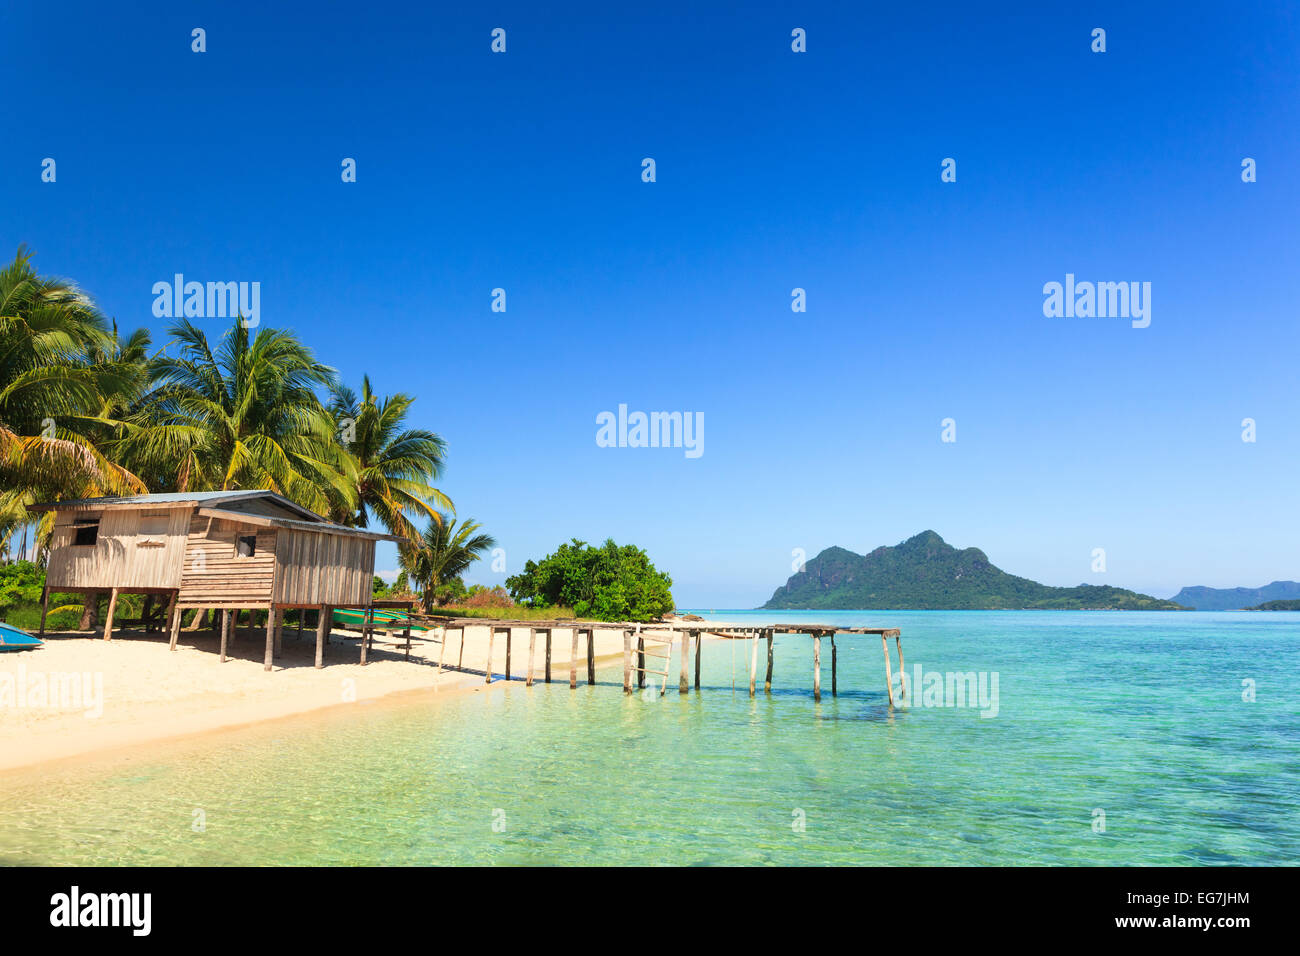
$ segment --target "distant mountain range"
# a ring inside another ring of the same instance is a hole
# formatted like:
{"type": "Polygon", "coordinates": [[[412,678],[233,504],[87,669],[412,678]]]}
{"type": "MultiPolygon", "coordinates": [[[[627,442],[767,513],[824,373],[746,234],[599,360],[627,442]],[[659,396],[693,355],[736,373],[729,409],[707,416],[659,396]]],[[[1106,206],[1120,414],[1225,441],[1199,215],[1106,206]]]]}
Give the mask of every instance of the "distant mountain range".
{"type": "Polygon", "coordinates": [[[1266,602],[1293,600],[1300,599],[1300,583],[1292,581],[1276,581],[1260,588],[1236,588],[1222,589],[1206,587],[1185,587],[1172,598],[1174,602],[1203,611],[1232,610],[1253,608],[1266,602]]]}
{"type": "Polygon", "coordinates": [[[863,556],[839,547],[828,548],[807,562],[803,570],[791,576],[764,605],[764,609],[1075,609],[1182,610],[1180,604],[1109,586],[1052,587],[1006,573],[990,563],[986,555],[976,547],[959,550],[946,543],[936,532],[927,530],[893,547],[880,547],[863,556]]]}

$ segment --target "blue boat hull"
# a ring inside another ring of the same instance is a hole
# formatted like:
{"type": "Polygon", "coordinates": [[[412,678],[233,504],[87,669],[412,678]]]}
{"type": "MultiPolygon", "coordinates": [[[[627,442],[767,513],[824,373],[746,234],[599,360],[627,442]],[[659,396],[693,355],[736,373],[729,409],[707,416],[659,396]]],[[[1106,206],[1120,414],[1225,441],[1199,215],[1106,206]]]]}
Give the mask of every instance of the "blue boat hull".
{"type": "Polygon", "coordinates": [[[10,651],[31,650],[43,646],[43,641],[11,625],[0,623],[0,652],[10,651]]]}

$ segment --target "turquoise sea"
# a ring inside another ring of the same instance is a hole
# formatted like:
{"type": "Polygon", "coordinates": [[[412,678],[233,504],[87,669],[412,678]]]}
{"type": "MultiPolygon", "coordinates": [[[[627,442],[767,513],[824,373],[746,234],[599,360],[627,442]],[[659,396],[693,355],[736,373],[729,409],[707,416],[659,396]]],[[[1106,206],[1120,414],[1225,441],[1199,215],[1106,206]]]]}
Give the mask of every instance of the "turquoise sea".
{"type": "Polygon", "coordinates": [[[90,764],[0,775],[0,862],[45,864],[1088,864],[1296,864],[1300,857],[1300,613],[959,612],[745,612],[704,609],[717,619],[900,627],[908,673],[965,673],[997,675],[997,716],[982,716],[979,707],[888,707],[879,638],[840,638],[839,697],[830,696],[830,647],[822,642],[823,700],[812,701],[812,643],[801,635],[776,638],[774,692],[757,696],[747,697],[748,642],[706,642],[702,691],[679,696],[674,676],[666,696],[621,693],[621,660],[600,668],[598,686],[497,684],[478,694],[424,694],[214,734],[90,764]]]}

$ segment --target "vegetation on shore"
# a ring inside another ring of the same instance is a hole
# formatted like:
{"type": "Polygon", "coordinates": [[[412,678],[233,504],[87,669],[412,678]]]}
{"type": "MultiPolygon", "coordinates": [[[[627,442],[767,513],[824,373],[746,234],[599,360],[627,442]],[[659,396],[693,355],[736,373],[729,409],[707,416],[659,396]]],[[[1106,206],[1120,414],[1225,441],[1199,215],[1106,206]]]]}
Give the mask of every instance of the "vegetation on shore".
{"type": "Polygon", "coordinates": [[[1300,599],[1290,599],[1286,600],[1277,600],[1265,602],[1254,607],[1246,608],[1246,610],[1263,611],[1296,611],[1300,610],[1300,599]]]}
{"type": "Polygon", "coordinates": [[[788,579],[763,606],[768,609],[1067,609],[1184,610],[1175,603],[1115,587],[1082,585],[1072,588],[1052,587],[1006,573],[991,564],[981,550],[970,548],[958,551],[933,531],[925,531],[896,546],[878,548],[864,556],[836,547],[824,550],[788,579]]]}
{"type": "Polygon", "coordinates": [[[650,621],[672,611],[675,607],[671,592],[672,578],[655,568],[644,551],[632,545],[619,546],[611,538],[598,548],[574,538],[540,561],[528,560],[522,573],[509,577],[505,583],[512,598],[521,605],[554,613],[558,607],[570,608],[577,617],[607,621],[650,621]]]}

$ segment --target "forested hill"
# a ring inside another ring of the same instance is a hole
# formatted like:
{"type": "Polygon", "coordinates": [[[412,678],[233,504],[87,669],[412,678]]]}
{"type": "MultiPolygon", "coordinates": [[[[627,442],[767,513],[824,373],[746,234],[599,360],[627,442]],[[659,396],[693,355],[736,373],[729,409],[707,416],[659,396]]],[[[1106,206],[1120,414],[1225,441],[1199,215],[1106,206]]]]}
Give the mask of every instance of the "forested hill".
{"type": "Polygon", "coordinates": [[[1053,587],[1007,573],[991,564],[985,554],[977,548],[955,549],[933,531],[925,531],[893,547],[880,547],[863,556],[839,547],[828,548],[807,562],[803,570],[791,576],[763,607],[767,609],[1079,609],[1178,610],[1181,605],[1123,589],[1107,586],[1053,587]]]}

